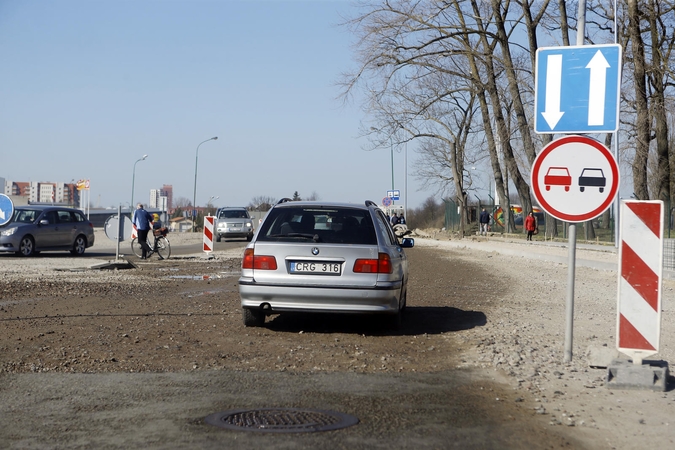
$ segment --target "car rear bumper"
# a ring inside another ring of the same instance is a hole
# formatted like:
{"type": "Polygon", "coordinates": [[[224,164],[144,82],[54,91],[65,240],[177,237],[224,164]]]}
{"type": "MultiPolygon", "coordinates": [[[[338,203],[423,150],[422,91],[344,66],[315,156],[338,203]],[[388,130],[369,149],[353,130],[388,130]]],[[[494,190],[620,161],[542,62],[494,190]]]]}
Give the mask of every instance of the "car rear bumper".
{"type": "Polygon", "coordinates": [[[392,283],[382,286],[368,288],[362,287],[326,287],[308,286],[262,285],[254,282],[247,278],[240,278],[239,283],[239,290],[242,308],[259,309],[265,309],[269,312],[287,312],[291,311],[304,312],[394,313],[398,312],[401,288],[401,282],[392,283]]]}

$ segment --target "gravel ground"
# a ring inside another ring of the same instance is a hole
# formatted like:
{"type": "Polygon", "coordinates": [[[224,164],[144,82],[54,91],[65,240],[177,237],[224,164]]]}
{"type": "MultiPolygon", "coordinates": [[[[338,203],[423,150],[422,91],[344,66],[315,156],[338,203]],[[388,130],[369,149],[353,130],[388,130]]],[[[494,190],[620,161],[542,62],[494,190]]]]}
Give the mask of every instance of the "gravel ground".
{"type": "MultiPolygon", "coordinates": [[[[567,249],[550,243],[494,238],[447,239],[442,235],[416,238],[416,247],[408,252],[416,270],[411,272],[408,314],[401,331],[392,336],[367,321],[297,316],[275,316],[264,329],[245,329],[242,325],[236,285],[242,248],[214,252],[209,260],[198,254],[162,261],[138,262],[139,270],[85,270],[91,261],[64,256],[23,259],[0,257],[0,323],[0,378],[26,373],[174,373],[213,370],[315,374],[345,373],[364,374],[442,373],[464,368],[496,382],[511,396],[548,428],[579,439],[588,448],[643,448],[647,444],[671,449],[675,440],[675,397],[670,389],[666,392],[611,390],[605,386],[606,369],[590,368],[586,358],[589,348],[602,351],[615,348],[616,298],[616,253],[609,249],[605,251],[578,249],[575,294],[574,359],[564,364],[565,301],[567,289],[567,249]]],[[[661,352],[650,359],[673,360],[675,345],[674,281],[664,280],[661,352]]],[[[172,245],[199,241],[200,236],[171,234],[172,245]]],[[[95,249],[115,246],[103,236],[97,236],[95,249]]]]}

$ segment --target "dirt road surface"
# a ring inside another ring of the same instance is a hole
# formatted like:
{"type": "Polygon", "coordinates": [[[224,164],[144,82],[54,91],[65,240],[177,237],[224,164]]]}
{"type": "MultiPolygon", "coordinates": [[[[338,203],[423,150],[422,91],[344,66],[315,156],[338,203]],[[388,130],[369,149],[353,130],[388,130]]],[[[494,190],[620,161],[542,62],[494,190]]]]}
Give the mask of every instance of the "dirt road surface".
{"type": "MultiPolygon", "coordinates": [[[[616,253],[578,250],[574,354],[573,362],[563,363],[564,312],[567,266],[555,258],[565,258],[566,249],[538,242],[473,239],[458,241],[417,238],[416,247],[407,251],[411,262],[408,308],[401,330],[392,332],[369,316],[284,315],[268,318],[267,328],[244,328],[236,285],[243,246],[215,251],[208,259],[199,254],[142,262],[133,270],[84,270],[96,261],[55,254],[23,259],[0,254],[0,418],[0,447],[9,448],[435,448],[642,448],[646,445],[670,448],[675,440],[675,397],[671,392],[609,390],[604,384],[606,370],[589,368],[585,356],[588,346],[615,346],[616,253]],[[325,409],[357,416],[360,424],[345,429],[316,433],[270,434],[220,429],[204,422],[205,416],[225,410],[273,408],[325,409]]],[[[664,281],[662,351],[656,358],[671,361],[675,347],[673,281],[664,281]]]]}

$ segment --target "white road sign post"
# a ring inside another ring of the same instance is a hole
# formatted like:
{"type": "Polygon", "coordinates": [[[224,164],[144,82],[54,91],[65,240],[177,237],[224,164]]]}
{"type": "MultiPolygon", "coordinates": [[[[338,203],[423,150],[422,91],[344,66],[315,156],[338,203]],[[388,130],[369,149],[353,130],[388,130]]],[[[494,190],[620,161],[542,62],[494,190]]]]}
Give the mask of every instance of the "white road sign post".
{"type": "Polygon", "coordinates": [[[617,195],[619,183],[619,170],[615,158],[605,146],[596,140],[583,136],[571,135],[556,140],[547,145],[536,157],[531,172],[531,185],[535,198],[542,209],[552,216],[560,220],[573,223],[569,228],[568,287],[566,310],[565,361],[572,361],[572,346],[574,299],[574,289],[576,242],[576,223],[588,221],[601,215],[612,203],[617,195]]]}

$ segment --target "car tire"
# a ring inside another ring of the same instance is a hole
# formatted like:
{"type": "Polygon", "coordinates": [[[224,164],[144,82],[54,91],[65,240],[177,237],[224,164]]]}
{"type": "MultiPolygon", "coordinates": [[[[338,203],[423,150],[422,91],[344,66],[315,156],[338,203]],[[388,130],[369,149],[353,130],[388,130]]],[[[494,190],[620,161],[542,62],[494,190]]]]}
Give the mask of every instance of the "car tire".
{"type": "Polygon", "coordinates": [[[219,234],[216,239],[217,242],[221,242],[221,237],[219,234]]]}
{"type": "Polygon", "coordinates": [[[35,255],[35,243],[32,237],[26,236],[21,239],[19,246],[19,251],[16,252],[17,255],[27,257],[35,255]]]}
{"type": "Polygon", "coordinates": [[[243,322],[246,327],[260,327],[264,326],[265,319],[265,315],[263,311],[254,309],[243,308],[243,322]]]}
{"type": "Polygon", "coordinates": [[[71,254],[76,256],[80,256],[84,254],[86,248],[87,242],[85,237],[83,236],[78,236],[75,241],[73,247],[70,251],[71,254]]]}
{"type": "Polygon", "coordinates": [[[252,240],[253,236],[254,235],[250,235],[248,236],[247,236],[246,240],[249,242],[252,240]]]}
{"type": "Polygon", "coordinates": [[[400,311],[401,313],[406,310],[407,304],[407,288],[405,285],[402,289],[401,295],[402,295],[401,307],[400,311]]]}

